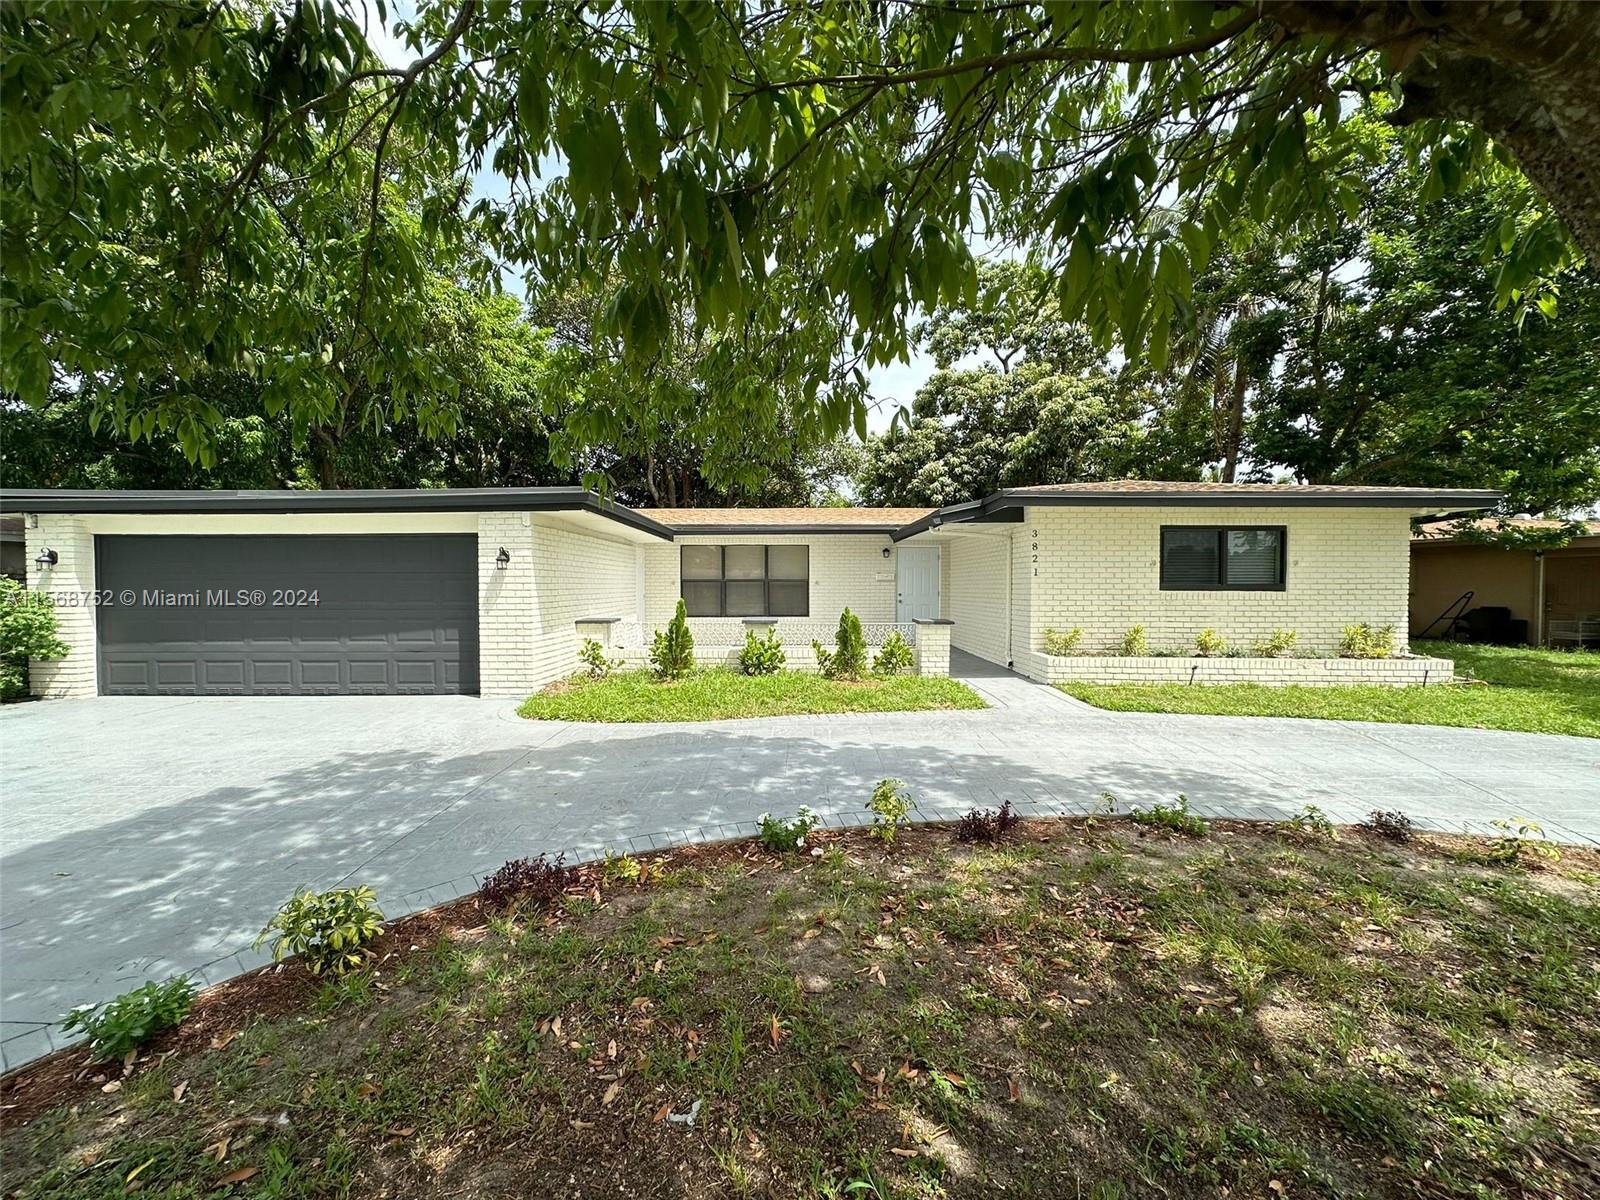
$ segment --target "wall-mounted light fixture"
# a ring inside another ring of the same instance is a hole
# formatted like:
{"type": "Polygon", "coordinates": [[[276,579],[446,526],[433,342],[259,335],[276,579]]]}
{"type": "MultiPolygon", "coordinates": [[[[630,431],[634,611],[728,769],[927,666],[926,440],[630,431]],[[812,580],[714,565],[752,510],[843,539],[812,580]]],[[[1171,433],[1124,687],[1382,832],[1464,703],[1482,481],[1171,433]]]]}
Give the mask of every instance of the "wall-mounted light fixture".
{"type": "Polygon", "coordinates": [[[503,546],[499,548],[495,561],[497,570],[504,570],[508,568],[511,558],[509,551],[503,546]]]}
{"type": "Polygon", "coordinates": [[[48,548],[43,548],[36,558],[35,563],[41,571],[54,567],[59,561],[59,555],[55,550],[48,548]]]}
{"type": "Polygon", "coordinates": [[[882,557],[886,559],[891,558],[891,548],[885,546],[882,550],[882,557]]]}

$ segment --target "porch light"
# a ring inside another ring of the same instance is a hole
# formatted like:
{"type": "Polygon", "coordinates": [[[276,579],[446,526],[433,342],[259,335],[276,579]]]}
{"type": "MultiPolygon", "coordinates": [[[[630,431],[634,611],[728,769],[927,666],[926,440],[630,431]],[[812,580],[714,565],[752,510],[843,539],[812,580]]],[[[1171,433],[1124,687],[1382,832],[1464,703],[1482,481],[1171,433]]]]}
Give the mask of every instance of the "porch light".
{"type": "Polygon", "coordinates": [[[504,546],[500,547],[496,556],[495,562],[497,570],[504,570],[508,568],[511,558],[508,550],[504,546]]]}
{"type": "Polygon", "coordinates": [[[891,557],[891,549],[888,547],[883,547],[881,552],[884,559],[887,559],[891,557]]]}
{"type": "Polygon", "coordinates": [[[59,556],[56,551],[47,547],[41,550],[35,560],[36,565],[42,571],[53,567],[59,563],[59,556]]]}

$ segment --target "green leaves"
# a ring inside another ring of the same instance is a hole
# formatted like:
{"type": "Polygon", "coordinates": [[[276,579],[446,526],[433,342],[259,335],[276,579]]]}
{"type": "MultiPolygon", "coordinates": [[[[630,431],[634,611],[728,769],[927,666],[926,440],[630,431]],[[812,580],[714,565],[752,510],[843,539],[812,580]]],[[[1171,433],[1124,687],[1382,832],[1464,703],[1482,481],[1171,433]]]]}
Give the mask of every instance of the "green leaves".
{"type": "MultiPolygon", "coordinates": [[[[454,376],[429,339],[428,280],[441,276],[486,293],[506,270],[526,274],[536,303],[589,288],[615,292],[589,331],[636,384],[621,390],[626,418],[649,421],[651,372],[713,344],[726,363],[759,354],[768,373],[710,395],[704,422],[736,435],[761,397],[806,397],[805,421],[825,436],[860,422],[858,369],[905,356],[913,315],[972,295],[975,240],[1028,247],[1054,278],[1062,312],[1134,358],[1165,361],[1171,323],[1189,311],[1193,277],[1255,225],[1288,237],[1322,238],[1366,202],[1364,133],[1343,96],[1388,106],[1396,72],[1338,35],[1291,29],[1302,12],[1198,5],[761,5],[518,5],[440,0],[405,22],[410,68],[380,69],[355,17],[337,5],[142,6],[12,0],[0,14],[0,215],[8,247],[1,290],[0,388],[41,404],[57,380],[86,380],[118,430],[171,434],[195,461],[207,461],[216,427],[191,399],[207,372],[245,372],[259,380],[265,410],[285,409],[303,433],[352,408],[447,431],[454,376]],[[465,170],[495,175],[468,209],[465,170]]],[[[1553,279],[1579,258],[1566,229],[1535,199],[1513,238],[1500,237],[1499,302],[1542,313],[1554,305],[1553,279]]],[[[1421,198],[1445,197],[1505,167],[1482,132],[1428,118],[1407,133],[1428,171],[1421,198]]]]}

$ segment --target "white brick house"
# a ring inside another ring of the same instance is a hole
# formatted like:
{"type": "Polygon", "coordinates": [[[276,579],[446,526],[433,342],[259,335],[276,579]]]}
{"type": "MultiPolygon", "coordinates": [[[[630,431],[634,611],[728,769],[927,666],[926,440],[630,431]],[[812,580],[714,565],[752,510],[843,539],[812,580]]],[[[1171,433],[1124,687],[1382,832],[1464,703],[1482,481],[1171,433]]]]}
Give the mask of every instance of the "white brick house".
{"type": "Polygon", "coordinates": [[[1394,625],[1403,644],[1408,604],[1409,518],[1492,508],[1498,494],[1479,490],[1125,482],[1014,489],[947,509],[790,509],[630,510],[574,488],[303,492],[10,491],[0,494],[3,512],[24,515],[30,587],[53,597],[68,657],[32,666],[37,695],[458,692],[520,697],[573,671],[580,637],[593,636],[623,658],[642,663],[650,636],[684,599],[702,658],[730,658],[750,626],[775,625],[794,666],[812,665],[811,639],[829,642],[845,606],[859,615],[872,643],[898,631],[917,646],[921,671],[943,673],[952,647],[1035,678],[1191,678],[1329,682],[1356,676],[1382,682],[1421,682],[1431,660],[1327,661],[1347,624],[1394,625]],[[1309,659],[1188,659],[1180,653],[1206,627],[1240,648],[1279,629],[1293,629],[1309,659]],[[1048,628],[1082,628],[1084,657],[1061,659],[1044,654],[1048,628]],[[1109,654],[1130,626],[1143,625],[1156,658],[1129,660],[1109,654]]]}

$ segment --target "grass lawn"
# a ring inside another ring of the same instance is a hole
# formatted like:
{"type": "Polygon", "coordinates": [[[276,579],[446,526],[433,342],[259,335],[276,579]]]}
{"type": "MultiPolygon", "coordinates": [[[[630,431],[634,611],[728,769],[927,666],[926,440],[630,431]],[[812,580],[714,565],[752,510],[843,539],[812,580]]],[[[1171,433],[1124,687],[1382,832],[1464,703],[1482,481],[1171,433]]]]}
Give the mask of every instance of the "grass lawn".
{"type": "Polygon", "coordinates": [[[1343,686],[1327,687],[1242,685],[1194,686],[1167,684],[1107,685],[1074,682],[1057,685],[1072,696],[1101,708],[1124,711],[1303,717],[1458,726],[1600,737],[1600,653],[1470,645],[1440,642],[1416,642],[1414,651],[1455,660],[1457,675],[1482,682],[1423,688],[1411,687],[1343,686]]]}
{"type": "Polygon", "coordinates": [[[810,672],[784,671],[769,676],[747,676],[728,669],[705,669],[670,684],[657,681],[649,671],[622,672],[592,683],[578,679],[558,682],[526,700],[518,710],[524,718],[594,722],[675,722],[786,715],[982,708],[987,706],[972,689],[956,680],[905,675],[854,682],[832,681],[810,672]]]}
{"type": "Polygon", "coordinates": [[[472,899],[410,920],[382,940],[371,971],[322,985],[296,967],[230,985],[258,991],[267,1015],[209,996],[182,1029],[134,1063],[84,1073],[82,1051],[59,1056],[8,1080],[0,1148],[7,1197],[123,1197],[131,1178],[146,1197],[686,1197],[1084,1197],[1575,1197],[1595,1195],[1600,1146],[1600,857],[1585,851],[1527,870],[1487,866],[1479,842],[1425,838],[1401,847],[1347,831],[1338,842],[1235,824],[1192,840],[1104,820],[1027,823],[999,848],[958,847],[945,827],[911,829],[889,853],[861,833],[821,835],[822,853],[777,859],[750,845],[695,848],[656,859],[642,883],[608,883],[596,869],[552,911],[482,912],[472,899]]]}

